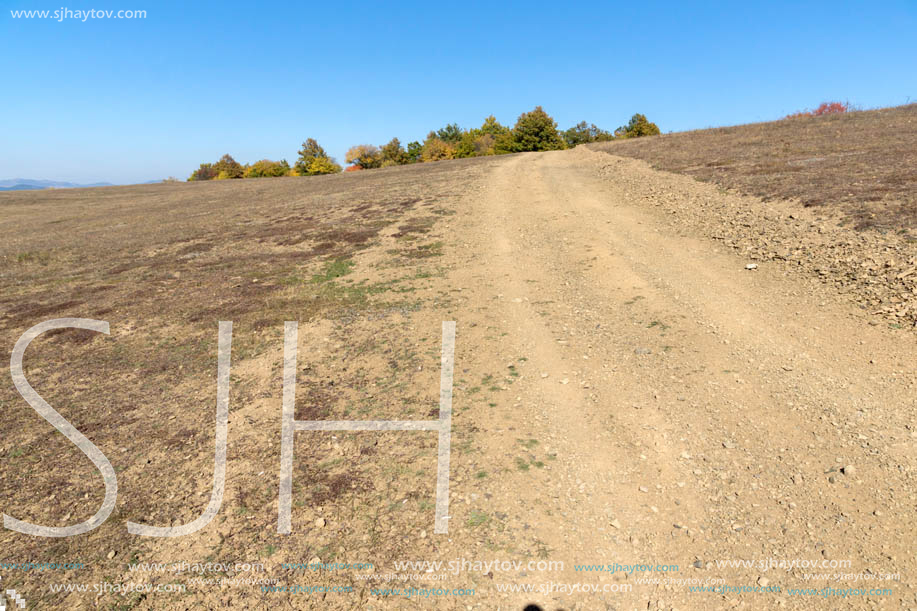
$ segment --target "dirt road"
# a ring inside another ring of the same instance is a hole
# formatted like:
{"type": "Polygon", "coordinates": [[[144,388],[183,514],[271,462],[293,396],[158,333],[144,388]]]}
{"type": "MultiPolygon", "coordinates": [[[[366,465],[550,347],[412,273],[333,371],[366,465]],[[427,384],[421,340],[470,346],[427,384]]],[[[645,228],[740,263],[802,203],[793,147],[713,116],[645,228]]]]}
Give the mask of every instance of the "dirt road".
{"type": "MultiPolygon", "coordinates": [[[[652,200],[660,193],[722,197],[715,187],[647,169],[643,164],[581,149],[496,160],[481,191],[467,197],[446,234],[451,283],[460,290],[458,364],[469,369],[507,368],[519,374],[504,405],[471,413],[485,449],[479,462],[515,461],[517,471],[485,484],[487,512],[501,517],[506,529],[487,542],[490,550],[527,549],[539,558],[564,561],[564,570],[491,575],[494,583],[531,584],[534,594],[488,592],[495,607],[511,609],[535,602],[546,609],[867,608],[917,608],[911,577],[915,572],[915,364],[917,356],[913,337],[870,326],[826,289],[775,264],[747,270],[746,261],[685,230],[679,218],[655,211],[652,200]],[[628,574],[577,570],[574,565],[614,565],[649,565],[628,574]],[[892,594],[822,594],[824,587],[839,590],[889,588],[892,594]],[[563,589],[577,583],[598,584],[600,592],[566,594],[563,589]],[[726,592],[690,592],[688,584],[729,586],[726,592]],[[819,590],[819,594],[793,594],[792,588],[819,590]]],[[[457,542],[448,557],[473,555],[482,548],[457,542]]],[[[480,487],[458,484],[458,501],[480,487]]]]}

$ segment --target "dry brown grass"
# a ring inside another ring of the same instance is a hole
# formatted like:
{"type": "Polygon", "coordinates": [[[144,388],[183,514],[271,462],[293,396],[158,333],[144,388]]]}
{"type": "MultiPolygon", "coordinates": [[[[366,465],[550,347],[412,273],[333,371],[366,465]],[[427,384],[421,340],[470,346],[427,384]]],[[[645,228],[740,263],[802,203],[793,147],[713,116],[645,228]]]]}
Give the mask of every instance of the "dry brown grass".
{"type": "Polygon", "coordinates": [[[771,122],[676,133],[654,137],[594,144],[589,146],[612,154],[642,159],[659,169],[686,174],[766,199],[777,198],[798,199],[804,206],[828,206],[857,227],[896,231],[917,229],[917,103],[907,106],[818,117],[795,118],[771,122]]]}
{"type": "MultiPolygon", "coordinates": [[[[264,561],[275,566],[271,576],[285,578],[279,562],[305,562],[316,555],[327,561],[351,550],[350,560],[370,557],[364,534],[371,533],[374,544],[392,528],[407,531],[411,523],[433,524],[430,481],[434,477],[436,440],[421,434],[300,434],[296,442],[293,537],[276,535],[281,333],[285,320],[300,321],[302,337],[297,418],[390,419],[422,417],[436,399],[440,306],[448,300],[429,290],[441,244],[436,228],[488,160],[470,160],[333,176],[0,193],[0,343],[8,353],[27,328],[54,317],[86,317],[110,322],[111,337],[77,329],[48,333],[35,340],[25,355],[25,372],[36,391],[109,456],[119,479],[117,508],[101,527],[83,536],[47,540],[0,529],[3,561],[84,562],[91,568],[78,572],[4,574],[4,586],[19,588],[37,608],[146,608],[167,599],[64,596],[47,592],[47,582],[146,581],[151,575],[127,580],[125,564],[131,560],[264,561]],[[217,326],[220,320],[233,320],[232,374],[226,498],[214,524],[198,536],[181,538],[181,546],[127,534],[126,520],[159,525],[190,522],[206,506],[212,479],[217,326]],[[321,510],[332,525],[320,532],[309,526],[321,510]],[[387,457],[382,463],[372,457],[377,450],[387,457]]],[[[90,461],[19,398],[5,366],[0,385],[0,495],[5,513],[33,523],[62,526],[88,519],[102,502],[102,481],[90,461]]],[[[189,594],[197,609],[233,606],[205,587],[189,594]]],[[[381,563],[404,545],[400,538],[374,549],[373,561],[381,563]]],[[[252,586],[236,604],[252,609],[263,595],[252,586]]]]}

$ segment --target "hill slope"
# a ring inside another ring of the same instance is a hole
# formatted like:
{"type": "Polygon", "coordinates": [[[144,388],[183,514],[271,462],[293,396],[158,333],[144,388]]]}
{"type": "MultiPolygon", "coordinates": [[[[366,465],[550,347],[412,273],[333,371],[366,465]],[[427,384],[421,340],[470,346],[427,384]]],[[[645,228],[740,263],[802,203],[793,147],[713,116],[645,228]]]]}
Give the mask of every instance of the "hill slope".
{"type": "Polygon", "coordinates": [[[828,208],[824,212],[838,214],[860,228],[873,227],[888,231],[917,230],[917,104],[892,108],[810,118],[797,118],[773,122],[676,133],[656,137],[587,145],[592,148],[618,155],[643,159],[656,168],[685,174],[767,199],[795,199],[806,205],[828,208]]]}
{"type": "MultiPolygon", "coordinates": [[[[10,559],[88,563],[80,571],[10,572],[3,579],[39,608],[128,607],[139,609],[236,608],[518,609],[603,608],[708,609],[713,606],[862,609],[865,596],[792,595],[789,588],[863,587],[822,567],[870,577],[877,607],[898,608],[914,602],[912,541],[900,534],[915,532],[915,349],[911,330],[867,323],[884,319],[863,310],[795,258],[760,257],[754,271],[742,240],[759,239],[761,201],[584,147],[569,151],[470,159],[324,177],[192,183],[0,194],[0,342],[9,349],[29,326],[59,316],[108,320],[111,335],[73,330],[44,334],[26,352],[25,374],[37,391],[110,457],[119,481],[118,505],[109,519],[92,533],[66,539],[38,539],[3,529],[0,542],[10,559]],[[441,323],[456,320],[448,535],[433,534],[439,438],[429,431],[295,432],[291,535],[277,534],[285,321],[298,321],[297,420],[433,420],[439,418],[441,323]],[[127,534],[126,520],[161,526],[188,524],[202,513],[211,498],[218,321],[233,321],[226,487],[220,512],[196,534],[164,540],[127,534]],[[48,583],[90,584],[102,582],[183,585],[185,593],[53,592],[48,583]],[[263,563],[263,570],[232,569],[200,574],[130,566],[136,563],[263,563]],[[754,563],[767,560],[835,562],[818,568],[765,571],[754,563]],[[696,583],[772,591],[691,592],[696,583]],[[399,561],[444,562],[443,567],[396,568],[399,561]],[[311,593],[267,590],[285,586],[326,588],[311,593]],[[445,593],[407,594],[409,588],[442,588],[445,593]],[[372,564],[308,569],[307,563],[372,564]],[[605,570],[616,563],[655,569],[605,570]],[[710,234],[730,226],[729,243],[710,234]]],[[[0,388],[3,511],[16,518],[49,525],[73,524],[91,517],[102,500],[101,477],[85,457],[22,401],[8,376],[0,388]]],[[[766,228],[795,234],[808,254],[821,252],[851,229],[829,225],[798,205],[781,202],[766,228]]],[[[850,239],[851,248],[886,248],[850,239]]]]}

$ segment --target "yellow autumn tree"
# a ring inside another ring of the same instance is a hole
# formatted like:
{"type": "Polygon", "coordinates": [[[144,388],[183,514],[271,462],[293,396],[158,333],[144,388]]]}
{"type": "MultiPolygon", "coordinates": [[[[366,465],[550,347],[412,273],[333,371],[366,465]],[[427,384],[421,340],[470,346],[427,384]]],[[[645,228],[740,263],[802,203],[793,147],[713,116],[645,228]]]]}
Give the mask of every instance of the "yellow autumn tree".
{"type": "Polygon", "coordinates": [[[309,164],[309,175],[319,175],[339,173],[343,170],[340,165],[334,162],[334,160],[328,157],[317,157],[309,164]]]}

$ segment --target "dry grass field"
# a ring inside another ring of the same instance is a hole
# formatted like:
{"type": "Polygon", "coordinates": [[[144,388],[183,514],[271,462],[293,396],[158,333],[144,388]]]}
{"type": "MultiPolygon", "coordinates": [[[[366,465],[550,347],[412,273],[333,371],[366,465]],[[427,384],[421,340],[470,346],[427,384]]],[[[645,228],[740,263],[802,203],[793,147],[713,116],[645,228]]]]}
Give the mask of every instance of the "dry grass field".
{"type": "Polygon", "coordinates": [[[594,149],[647,161],[655,168],[682,173],[765,199],[794,199],[807,206],[823,206],[840,214],[858,228],[872,227],[887,231],[917,231],[917,103],[906,106],[818,117],[804,117],[771,122],[675,133],[653,138],[644,138],[589,145],[594,149]]]}
{"type": "MultiPolygon", "coordinates": [[[[366,559],[371,547],[395,554],[403,545],[389,536],[395,527],[408,532],[414,523],[431,532],[433,489],[426,480],[436,475],[435,437],[407,433],[298,436],[294,476],[294,537],[276,535],[279,455],[280,364],[284,321],[300,321],[302,341],[315,340],[301,349],[296,419],[427,419],[436,414],[441,315],[419,312],[449,296],[427,293],[431,278],[441,276],[442,241],[430,233],[437,221],[455,213],[455,202],[488,160],[325,177],[172,184],[2,194],[3,238],[0,248],[0,344],[10,348],[28,327],[55,317],[83,317],[109,321],[112,336],[77,330],[49,332],[35,341],[26,354],[25,374],[39,394],[106,453],[119,479],[118,507],[104,525],[86,536],[47,540],[0,531],[5,558],[49,563],[77,559],[91,567],[76,576],[81,582],[120,581],[127,562],[167,558],[213,562],[226,558],[279,562],[333,561],[346,549],[366,559]],[[126,533],[126,520],[164,526],[190,522],[206,508],[212,482],[217,351],[217,322],[233,321],[228,484],[222,510],[204,537],[189,536],[194,552],[158,552],[163,540],[137,538],[126,533]],[[320,514],[328,516],[328,529],[306,538],[320,514]],[[358,494],[367,511],[350,504],[358,494]],[[387,455],[383,463],[371,459],[378,451],[387,455]]],[[[71,524],[87,519],[98,509],[104,490],[96,469],[78,450],[23,402],[12,386],[7,367],[0,396],[4,437],[0,449],[4,467],[0,485],[4,513],[38,524],[71,524]]],[[[26,592],[35,609],[61,605],[67,597],[47,591],[47,573],[6,574],[4,584],[26,592]]],[[[81,608],[91,599],[107,608],[131,608],[147,597],[109,594],[97,598],[72,595],[70,608],[81,608]]],[[[227,603],[207,594],[196,599],[199,609],[227,603]]],[[[250,585],[246,605],[266,596],[250,585]]],[[[461,448],[464,425],[458,418],[455,441],[461,448]]]]}

